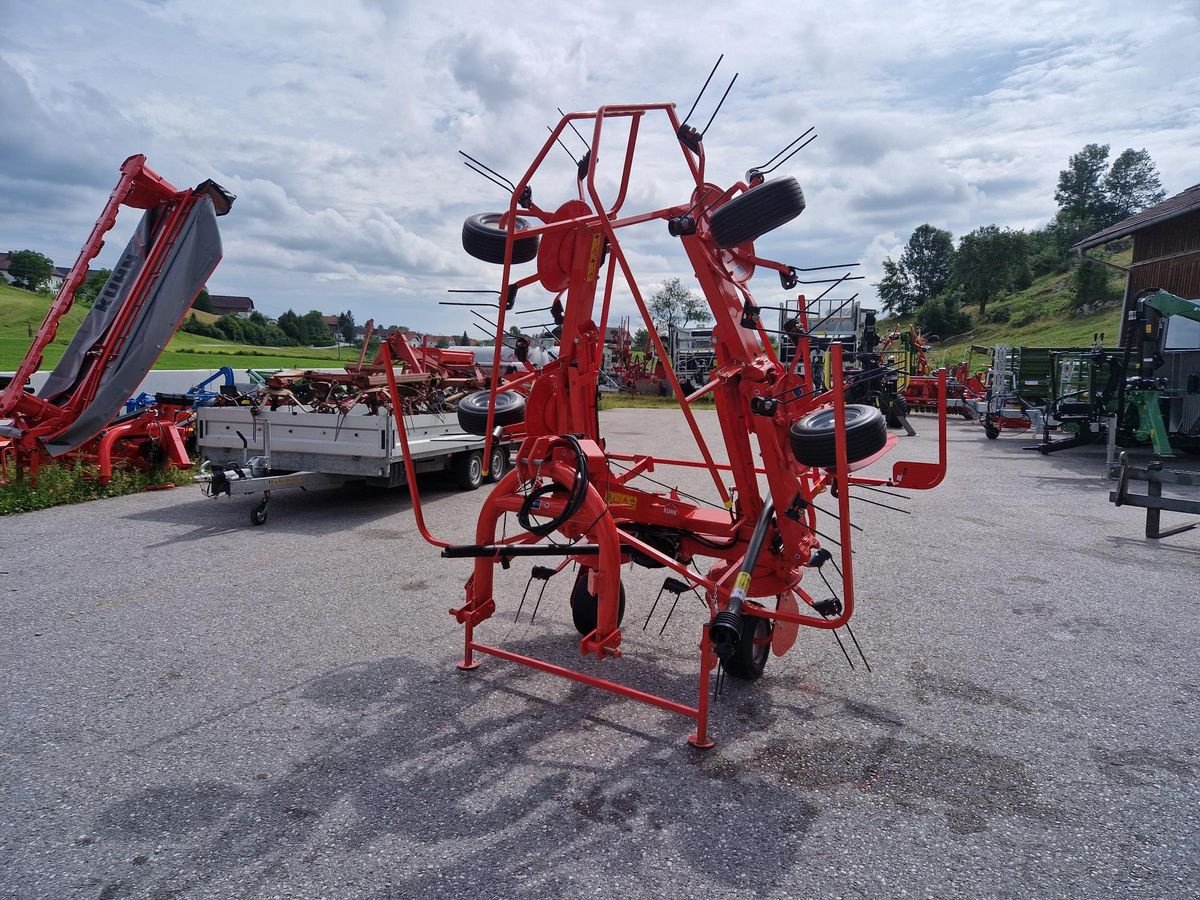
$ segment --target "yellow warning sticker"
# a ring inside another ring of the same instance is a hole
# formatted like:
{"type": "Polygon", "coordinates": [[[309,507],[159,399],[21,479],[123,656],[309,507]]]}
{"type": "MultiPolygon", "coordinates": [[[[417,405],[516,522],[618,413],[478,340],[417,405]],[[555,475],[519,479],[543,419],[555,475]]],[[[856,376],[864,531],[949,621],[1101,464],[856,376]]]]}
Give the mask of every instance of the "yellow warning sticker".
{"type": "Polygon", "coordinates": [[[609,490],[606,494],[605,498],[608,505],[613,506],[621,506],[636,507],[637,501],[637,496],[635,495],[618,491],[609,490]]]}
{"type": "Polygon", "coordinates": [[[586,276],[586,281],[591,282],[596,281],[604,238],[602,233],[596,233],[593,238],[588,261],[588,266],[586,276]]]}

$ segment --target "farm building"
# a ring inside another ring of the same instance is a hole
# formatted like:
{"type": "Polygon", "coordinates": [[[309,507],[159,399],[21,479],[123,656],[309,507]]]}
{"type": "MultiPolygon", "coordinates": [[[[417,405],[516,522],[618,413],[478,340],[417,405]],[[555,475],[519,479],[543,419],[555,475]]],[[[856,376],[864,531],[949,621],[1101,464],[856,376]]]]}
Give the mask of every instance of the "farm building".
{"type": "Polygon", "coordinates": [[[1122,342],[1124,338],[1124,323],[1139,293],[1150,288],[1159,288],[1189,299],[1200,298],[1200,183],[1085,239],[1074,248],[1083,255],[1090,249],[1130,236],[1133,240],[1133,259],[1127,275],[1122,322],[1122,342]]]}

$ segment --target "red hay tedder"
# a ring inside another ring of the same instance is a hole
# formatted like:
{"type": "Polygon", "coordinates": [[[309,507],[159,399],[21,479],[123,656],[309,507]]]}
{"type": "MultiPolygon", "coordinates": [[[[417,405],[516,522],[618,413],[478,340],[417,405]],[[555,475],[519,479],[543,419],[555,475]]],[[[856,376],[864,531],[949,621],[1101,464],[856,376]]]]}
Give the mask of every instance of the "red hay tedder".
{"type": "Polygon", "coordinates": [[[216,217],[228,212],[235,198],[210,179],[194,189],[177,189],[149,168],[143,155],[134,155],[122,164],[120,177],[81,252],[46,315],[22,363],[0,395],[0,441],[4,456],[10,456],[19,477],[27,472],[35,479],[41,464],[56,458],[82,458],[97,463],[101,481],[107,482],[117,460],[143,468],[159,460],[182,467],[192,464],[183,445],[193,398],[181,395],[158,395],[156,405],[114,418],[151,368],[222,257],[216,217]],[[146,211],[102,291],[43,387],[36,395],[25,390],[88,273],[89,263],[99,254],[122,206],[146,211]]]}
{"type": "Polygon", "coordinates": [[[940,375],[940,437],[938,462],[896,462],[888,479],[853,474],[886,454],[896,443],[877,408],[845,402],[840,344],[832,346],[832,387],[819,390],[799,362],[810,358],[803,330],[794,363],[784,366],[774,352],[747,284],[759,267],[778,273],[785,291],[797,287],[796,268],[755,255],[754,240],[800,215],[806,202],[795,178],[766,179],[757,169],[727,189],[706,181],[702,134],[678,120],[674,104],[616,105],[564,115],[514,189],[506,212],[471,216],[463,226],[463,245],[470,255],[501,266],[496,345],[500,345],[519,291],[538,285],[555,297],[551,309],[561,333],[559,359],[501,383],[496,353],[485,416],[462,424],[493,441],[515,426],[526,431],[513,467],[484,501],[473,544],[453,546],[430,535],[414,488],[414,507],[422,534],[448,558],[474,558],[462,605],[450,611],[465,630],[462,670],[477,667],[476,654],[487,654],[577,681],[686,716],[696,723],[688,742],[699,748],[713,746],[708,728],[710,681],[718,662],[730,676],[757,680],[772,652],[779,656],[791,649],[800,627],[836,629],[848,623],[855,609],[851,547],[851,488],[932,489],[945,476],[945,374],[940,375]],[[667,359],[621,241],[630,229],[664,227],[679,243],[711,308],[716,363],[703,387],[687,396],[669,367],[665,373],[697,446],[699,460],[606,452],[597,409],[597,382],[615,285],[620,277],[640,312],[660,359],[667,359]],[[569,600],[583,655],[621,657],[623,597],[621,566],[628,562],[671,570],[664,590],[700,590],[709,610],[699,630],[699,683],[695,706],[479,641],[475,635],[498,608],[493,586],[494,568],[524,557],[559,557],[556,568],[535,566],[532,577],[547,578],[574,561],[579,567],[569,600]],[[660,123],[671,128],[693,189],[678,205],[632,213],[625,208],[639,132],[660,123]],[[544,208],[533,201],[531,184],[560,136],[578,123],[591,138],[566,201],[544,208]],[[676,491],[645,491],[638,478],[668,467],[700,467],[710,472],[717,502],[705,507],[676,491]],[[725,447],[724,462],[708,445],[690,405],[707,394],[714,399],[725,447]],[[820,545],[815,499],[829,490],[837,499],[838,558],[820,545]],[[596,171],[609,132],[617,126],[615,191],[602,198],[596,171]],[[828,580],[842,590],[806,590],[804,576],[829,564],[839,573],[828,580]],[[502,538],[497,525],[511,512],[522,530],[502,538]],[[535,272],[518,277],[517,266],[535,262],[535,272]]]}

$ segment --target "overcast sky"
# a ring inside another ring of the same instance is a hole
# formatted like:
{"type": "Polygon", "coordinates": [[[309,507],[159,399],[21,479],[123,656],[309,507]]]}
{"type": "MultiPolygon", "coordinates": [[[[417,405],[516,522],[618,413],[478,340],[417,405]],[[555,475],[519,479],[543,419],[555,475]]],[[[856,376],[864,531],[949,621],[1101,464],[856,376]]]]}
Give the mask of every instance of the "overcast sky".
{"type": "MultiPolygon", "coordinates": [[[[731,76],[741,74],[705,140],[711,182],[731,184],[811,125],[820,138],[777,173],[797,176],[808,198],[804,215],[759,241],[758,251],[801,267],[861,260],[867,299],[885,254],[895,257],[913,229],[927,221],[958,236],[980,225],[1040,226],[1053,214],[1055,182],[1070,155],[1089,142],[1149,150],[1169,194],[1200,181],[1200,69],[1195,60],[1200,14],[1198,2],[1014,2],[654,3],[608,0],[601,4],[362,0],[265,2],[234,0],[95,0],[0,2],[4,36],[0,54],[0,249],[35,249],[71,266],[127,155],[146,153],[151,167],[179,187],[214,178],[240,197],[222,224],[225,256],[209,285],[214,293],[249,295],[264,313],[351,310],[357,318],[459,335],[472,320],[466,308],[440,306],[448,288],[496,288],[499,269],[470,259],[460,248],[463,217],[507,206],[505,193],[462,167],[460,148],[515,180],[532,160],[559,114],[615,103],[672,101],[685,114],[719,53],[726,57],[696,116],[702,125],[731,76]]],[[[647,124],[626,212],[685,202],[688,193],[678,149],[650,134],[663,132],[665,119],[647,124]]],[[[647,293],[669,276],[694,284],[685,256],[659,222],[626,231],[638,282],[647,293]]],[[[574,195],[565,152],[554,150],[554,170],[534,179],[535,200],[549,208],[574,195]]],[[[750,285],[762,303],[779,302],[778,280],[763,274],[750,285]]],[[[110,263],[134,224],[127,211],[99,262],[110,263]]],[[[520,306],[544,305],[532,289],[520,306]]]]}

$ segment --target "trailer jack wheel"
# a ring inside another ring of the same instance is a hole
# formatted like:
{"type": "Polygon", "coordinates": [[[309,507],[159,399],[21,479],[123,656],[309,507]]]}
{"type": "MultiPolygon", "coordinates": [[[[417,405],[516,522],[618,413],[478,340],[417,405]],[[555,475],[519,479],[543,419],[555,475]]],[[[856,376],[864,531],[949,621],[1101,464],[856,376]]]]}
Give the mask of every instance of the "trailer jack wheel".
{"type": "Polygon", "coordinates": [[[268,508],[270,496],[270,492],[264,492],[262,500],[251,509],[250,516],[250,521],[253,526],[261,526],[266,523],[268,516],[268,508]]]}
{"type": "MultiPolygon", "coordinates": [[[[589,570],[581,566],[571,593],[570,602],[573,623],[580,635],[586,636],[596,629],[598,616],[598,597],[588,590],[588,582],[589,570]]],[[[626,605],[626,595],[623,583],[621,581],[619,591],[618,624],[622,623],[626,605]]]]}

